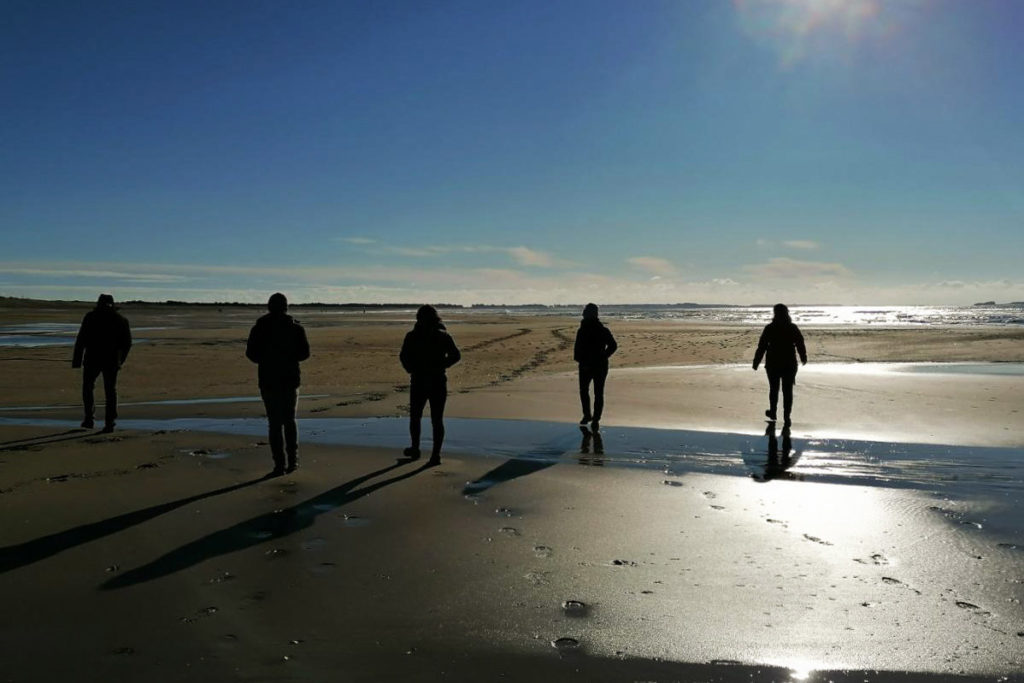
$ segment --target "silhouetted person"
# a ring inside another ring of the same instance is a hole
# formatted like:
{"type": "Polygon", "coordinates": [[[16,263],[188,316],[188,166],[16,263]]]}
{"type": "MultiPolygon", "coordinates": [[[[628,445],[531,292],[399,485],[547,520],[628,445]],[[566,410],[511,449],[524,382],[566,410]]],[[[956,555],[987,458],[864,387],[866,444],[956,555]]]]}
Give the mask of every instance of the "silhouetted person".
{"type": "Polygon", "coordinates": [[[425,304],[417,310],[415,327],[405,337],[399,356],[402,366],[410,375],[410,421],[409,426],[411,445],[403,454],[415,460],[420,457],[421,420],[424,408],[429,401],[432,427],[432,453],[428,465],[440,465],[440,454],[445,434],[443,419],[447,395],[447,385],[446,370],[461,360],[461,355],[452,338],[447,332],[435,308],[425,304]]]}
{"type": "Polygon", "coordinates": [[[276,476],[293,471],[298,467],[297,449],[298,439],[296,412],[301,377],[299,363],[309,358],[310,350],[304,328],[287,313],[288,304],[285,295],[276,292],[268,300],[268,313],[257,320],[248,337],[246,357],[258,365],[258,381],[268,420],[269,438],[274,464],[271,474],[276,476]]]}
{"type": "Polygon", "coordinates": [[[757,370],[763,357],[765,361],[765,368],[769,382],[769,408],[765,413],[767,418],[772,421],[776,421],[779,388],[781,383],[783,396],[784,426],[790,426],[793,400],[793,388],[798,368],[797,361],[797,353],[801,364],[806,364],[807,356],[802,334],[790,318],[787,306],[780,303],[773,307],[773,321],[766,325],[761,335],[753,361],[753,370],[757,370]]]}
{"type": "Polygon", "coordinates": [[[96,379],[102,373],[105,396],[105,424],[102,431],[108,433],[113,431],[117,415],[117,393],[116,386],[118,374],[133,344],[128,321],[116,311],[112,294],[100,294],[95,309],[85,315],[76,339],[71,368],[83,368],[82,396],[84,407],[84,418],[80,426],[87,429],[93,428],[95,407],[94,390],[96,379]]]}
{"type": "Polygon", "coordinates": [[[585,306],[574,346],[574,359],[579,365],[579,390],[583,416],[579,424],[584,425],[590,423],[594,431],[599,430],[604,404],[604,389],[609,367],[609,357],[617,350],[617,344],[611,333],[598,318],[599,309],[597,305],[590,303],[585,306]],[[592,381],[594,388],[594,409],[591,413],[589,388],[592,381]]]}

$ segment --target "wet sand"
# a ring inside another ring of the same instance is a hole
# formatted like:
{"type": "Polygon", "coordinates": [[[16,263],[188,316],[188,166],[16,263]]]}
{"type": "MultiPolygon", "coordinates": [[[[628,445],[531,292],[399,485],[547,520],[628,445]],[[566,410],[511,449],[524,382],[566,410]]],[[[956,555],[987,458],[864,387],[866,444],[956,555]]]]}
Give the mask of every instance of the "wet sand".
{"type": "MultiPolygon", "coordinates": [[[[77,419],[77,408],[0,412],[0,503],[6,523],[0,534],[0,589],[7,612],[3,680],[113,680],[530,680],[922,680],[1020,680],[1024,667],[1024,554],[1020,520],[1021,376],[921,375],[876,367],[857,373],[814,371],[815,360],[1021,362],[1021,334],[1013,330],[807,330],[811,360],[797,386],[796,463],[765,478],[764,378],[747,367],[757,332],[738,328],[610,322],[622,345],[609,385],[602,455],[576,428],[575,388],[567,351],[575,320],[451,319],[450,327],[466,358],[451,376],[450,416],[521,420],[523,437],[501,437],[507,451],[494,452],[499,430],[449,429],[454,447],[439,469],[399,461],[388,443],[361,445],[303,442],[303,467],[291,477],[262,480],[270,461],[261,437],[146,427],[103,436],[72,429],[68,423],[14,426],[12,418],[77,419]],[[979,466],[907,472],[933,447],[955,464],[974,457],[979,466]],[[681,445],[671,462],[639,456],[681,445]],[[697,430],[694,434],[633,432],[628,427],[697,430]],[[905,481],[886,481],[884,464],[900,469],[905,481]],[[880,476],[865,479],[858,465],[873,465],[880,476]]],[[[308,318],[314,357],[304,368],[305,417],[401,416],[406,388],[393,354],[409,320],[391,315],[308,318]]],[[[206,313],[179,329],[146,332],[122,374],[122,399],[129,402],[252,396],[253,368],[239,356],[255,311],[224,320],[206,313]]],[[[76,404],[78,374],[68,369],[69,348],[1,349],[5,407],[76,404]]],[[[124,406],[122,418],[260,417],[258,402],[124,406]]],[[[127,310],[136,327],[170,315],[127,310]]]]}

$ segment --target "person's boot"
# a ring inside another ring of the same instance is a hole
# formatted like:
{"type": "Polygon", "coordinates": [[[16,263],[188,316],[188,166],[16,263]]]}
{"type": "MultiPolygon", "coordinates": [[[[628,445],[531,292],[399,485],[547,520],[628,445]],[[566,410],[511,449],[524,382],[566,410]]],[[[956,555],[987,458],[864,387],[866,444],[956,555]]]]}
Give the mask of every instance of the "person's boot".
{"type": "Polygon", "coordinates": [[[289,455],[288,460],[287,466],[285,469],[285,473],[290,473],[295,472],[298,468],[298,463],[297,454],[289,455]]]}
{"type": "Polygon", "coordinates": [[[81,428],[88,429],[93,429],[95,425],[93,417],[86,417],[81,423],[81,428]]]}

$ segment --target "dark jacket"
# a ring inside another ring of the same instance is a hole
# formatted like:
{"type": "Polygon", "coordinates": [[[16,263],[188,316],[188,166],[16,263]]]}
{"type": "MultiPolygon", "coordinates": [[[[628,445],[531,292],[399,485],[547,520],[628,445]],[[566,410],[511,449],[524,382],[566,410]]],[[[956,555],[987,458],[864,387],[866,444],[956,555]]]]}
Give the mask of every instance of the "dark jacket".
{"type": "Polygon", "coordinates": [[[111,307],[98,307],[85,315],[76,339],[73,355],[72,367],[79,367],[85,365],[89,367],[116,368],[123,364],[132,345],[132,338],[128,321],[111,307]]]}
{"type": "Polygon", "coordinates": [[[617,349],[617,343],[609,330],[596,318],[583,318],[577,333],[574,348],[574,360],[583,366],[607,367],[609,358],[617,349]]]}
{"type": "Polygon", "coordinates": [[[304,328],[289,315],[282,313],[268,313],[257,320],[250,333],[247,344],[246,357],[253,362],[258,364],[258,379],[260,388],[279,389],[292,389],[300,386],[300,374],[299,363],[310,357],[310,350],[304,328]]]}
{"type": "Polygon", "coordinates": [[[442,324],[426,325],[417,323],[411,331],[405,336],[399,356],[403,368],[412,376],[432,377],[444,376],[446,369],[460,361],[461,355],[452,338],[446,331],[442,324]]]}
{"type": "Polygon", "coordinates": [[[766,370],[783,373],[795,373],[797,369],[797,352],[802,363],[806,363],[807,357],[803,336],[795,324],[787,320],[774,320],[765,327],[760,338],[753,362],[755,370],[767,353],[765,364],[766,370]]]}

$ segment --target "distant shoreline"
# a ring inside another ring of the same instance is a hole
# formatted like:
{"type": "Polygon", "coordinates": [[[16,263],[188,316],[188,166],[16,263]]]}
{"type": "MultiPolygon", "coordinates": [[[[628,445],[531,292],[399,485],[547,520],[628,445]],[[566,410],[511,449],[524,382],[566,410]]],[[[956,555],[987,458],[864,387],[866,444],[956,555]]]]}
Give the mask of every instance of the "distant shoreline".
{"type": "MultiPolygon", "coordinates": [[[[647,303],[603,304],[602,308],[614,310],[624,308],[645,310],[660,309],[732,309],[771,308],[774,304],[768,303],[733,304],[714,303],[679,302],[675,303],[647,303]]],[[[290,308],[322,308],[352,310],[405,310],[419,307],[423,302],[395,302],[373,303],[349,302],[334,303],[326,302],[291,302],[290,308]]],[[[790,307],[934,307],[967,308],[995,307],[1000,308],[1024,308],[1024,301],[1001,303],[988,301],[971,304],[894,304],[883,306],[875,304],[803,303],[791,303],[790,307]]],[[[436,308],[450,310],[515,310],[581,308],[587,302],[551,304],[536,303],[524,304],[492,304],[476,303],[467,305],[451,303],[432,303],[436,308]]],[[[133,299],[117,302],[121,305],[146,306],[263,308],[266,304],[262,302],[181,301],[177,300],[152,301],[133,299]]],[[[82,300],[42,299],[0,296],[0,307],[18,308],[23,307],[90,306],[95,302],[82,300]]]]}

